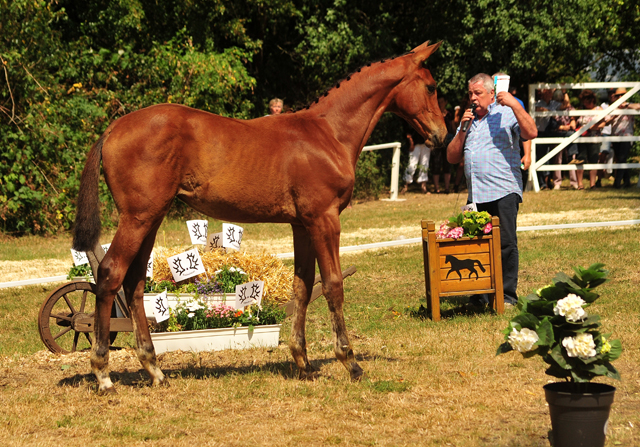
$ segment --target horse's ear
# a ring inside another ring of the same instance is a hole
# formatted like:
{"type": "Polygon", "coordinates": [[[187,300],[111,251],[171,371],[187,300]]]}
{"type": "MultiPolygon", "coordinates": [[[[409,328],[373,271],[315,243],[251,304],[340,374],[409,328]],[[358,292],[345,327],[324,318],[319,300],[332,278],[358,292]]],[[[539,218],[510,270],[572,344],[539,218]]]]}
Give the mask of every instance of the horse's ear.
{"type": "Polygon", "coordinates": [[[412,50],[413,56],[413,61],[417,64],[421,64],[439,48],[442,43],[442,41],[432,45],[429,45],[430,41],[428,41],[417,47],[412,50]]]}

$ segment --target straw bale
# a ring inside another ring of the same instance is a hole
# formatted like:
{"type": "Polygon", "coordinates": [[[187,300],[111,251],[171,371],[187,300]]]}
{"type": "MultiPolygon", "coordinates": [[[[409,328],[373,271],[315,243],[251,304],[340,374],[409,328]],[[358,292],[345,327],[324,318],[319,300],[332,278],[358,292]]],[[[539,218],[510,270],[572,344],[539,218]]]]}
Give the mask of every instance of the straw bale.
{"type": "MultiPolygon", "coordinates": [[[[264,290],[263,299],[267,302],[282,304],[287,303],[291,298],[292,294],[293,270],[284,265],[280,259],[272,255],[264,253],[260,254],[237,251],[226,252],[223,248],[205,252],[198,248],[206,273],[180,283],[193,282],[196,278],[201,282],[215,277],[215,271],[220,269],[225,265],[242,269],[248,276],[247,281],[264,281],[264,290]]],[[[157,282],[173,278],[167,261],[168,257],[181,253],[191,248],[191,246],[174,248],[156,247],[154,253],[153,280],[157,282]]]]}

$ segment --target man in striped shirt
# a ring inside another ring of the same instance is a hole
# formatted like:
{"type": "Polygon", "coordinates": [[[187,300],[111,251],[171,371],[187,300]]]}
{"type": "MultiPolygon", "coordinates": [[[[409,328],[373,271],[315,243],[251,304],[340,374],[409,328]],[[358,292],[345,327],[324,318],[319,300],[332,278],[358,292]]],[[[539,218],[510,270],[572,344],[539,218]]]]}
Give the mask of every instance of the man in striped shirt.
{"type": "MultiPolygon", "coordinates": [[[[504,294],[505,303],[514,305],[517,301],[517,290],[519,256],[517,247],[516,224],[519,205],[522,201],[522,183],[521,164],[530,164],[530,157],[520,158],[519,139],[530,140],[538,136],[535,122],[513,95],[504,91],[495,96],[493,79],[489,75],[481,73],[470,79],[468,84],[471,103],[476,106],[473,112],[471,108],[465,111],[456,135],[447,148],[447,157],[450,164],[459,163],[464,156],[465,172],[469,190],[468,201],[475,203],[479,211],[485,211],[500,218],[504,294]]],[[[479,300],[471,304],[488,304],[488,297],[474,297],[479,300]]]]}

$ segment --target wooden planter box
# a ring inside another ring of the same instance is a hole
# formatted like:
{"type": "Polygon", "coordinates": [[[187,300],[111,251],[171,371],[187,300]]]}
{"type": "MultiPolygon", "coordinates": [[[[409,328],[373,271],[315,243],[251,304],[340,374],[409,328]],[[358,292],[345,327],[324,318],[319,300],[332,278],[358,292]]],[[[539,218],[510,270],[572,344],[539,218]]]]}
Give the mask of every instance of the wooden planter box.
{"type": "Polygon", "coordinates": [[[480,294],[489,294],[493,309],[501,315],[504,311],[504,300],[499,219],[495,215],[492,219],[492,233],[472,238],[465,237],[457,239],[437,239],[435,222],[425,220],[421,221],[422,231],[427,307],[430,312],[433,321],[440,321],[440,298],[448,296],[480,294]]]}

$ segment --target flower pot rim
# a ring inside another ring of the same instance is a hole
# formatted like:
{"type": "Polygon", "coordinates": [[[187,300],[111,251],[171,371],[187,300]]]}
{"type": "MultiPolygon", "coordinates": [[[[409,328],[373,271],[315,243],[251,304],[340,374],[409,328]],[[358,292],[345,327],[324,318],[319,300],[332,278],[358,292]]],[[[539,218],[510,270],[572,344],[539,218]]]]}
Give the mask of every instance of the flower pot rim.
{"type": "Polygon", "coordinates": [[[612,394],[616,391],[616,387],[608,384],[596,382],[584,382],[580,383],[568,382],[552,382],[554,383],[549,383],[543,386],[543,389],[547,392],[557,393],[561,395],[603,395],[612,394]],[[575,385],[583,386],[589,389],[585,392],[575,392],[570,389],[575,385]]]}

